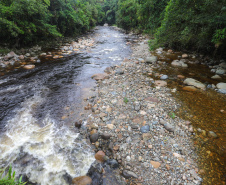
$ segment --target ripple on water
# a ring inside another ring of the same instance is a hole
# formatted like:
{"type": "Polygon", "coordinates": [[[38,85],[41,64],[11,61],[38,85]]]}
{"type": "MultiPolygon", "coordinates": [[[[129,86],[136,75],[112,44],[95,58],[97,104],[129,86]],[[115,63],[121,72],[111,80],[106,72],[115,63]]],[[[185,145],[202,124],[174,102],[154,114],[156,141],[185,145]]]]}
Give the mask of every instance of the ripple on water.
{"type": "Polygon", "coordinates": [[[86,174],[90,166],[94,161],[94,154],[89,146],[79,135],[80,134],[74,132],[67,127],[58,128],[54,120],[47,115],[42,122],[43,127],[40,127],[38,121],[33,117],[34,105],[40,104],[43,100],[40,96],[34,96],[23,103],[22,108],[17,113],[15,117],[8,121],[7,126],[7,131],[0,140],[0,159],[1,164],[0,168],[3,168],[13,163],[14,163],[13,169],[18,173],[15,174],[26,174],[30,182],[42,184],[42,185],[49,184],[61,185],[69,183],[64,180],[65,175],[73,177],[84,175],[86,174]]]}

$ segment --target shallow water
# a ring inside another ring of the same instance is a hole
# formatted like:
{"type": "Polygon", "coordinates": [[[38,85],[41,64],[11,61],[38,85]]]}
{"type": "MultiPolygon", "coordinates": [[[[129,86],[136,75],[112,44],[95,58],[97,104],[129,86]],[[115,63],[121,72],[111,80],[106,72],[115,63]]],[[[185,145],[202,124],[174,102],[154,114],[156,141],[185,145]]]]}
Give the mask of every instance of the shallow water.
{"type": "Polygon", "coordinates": [[[5,75],[0,77],[0,125],[1,129],[0,138],[0,168],[5,168],[12,165],[17,175],[23,175],[27,177],[30,182],[43,185],[53,184],[58,185],[69,184],[69,179],[86,174],[90,166],[94,160],[94,153],[89,144],[86,140],[74,126],[75,121],[79,120],[83,111],[83,98],[92,94],[90,89],[94,87],[96,83],[90,77],[96,73],[102,73],[106,67],[118,64],[126,57],[130,55],[130,48],[126,44],[127,36],[111,27],[99,27],[91,34],[87,36],[94,38],[97,44],[88,51],[84,51],[67,59],[57,60],[46,60],[36,65],[36,69],[28,70],[20,69],[10,72],[5,75]]]}
{"type": "Polygon", "coordinates": [[[211,89],[203,90],[199,90],[195,92],[189,92],[182,89],[185,85],[183,83],[183,79],[178,79],[176,75],[182,75],[188,78],[193,78],[205,84],[213,84],[215,85],[220,82],[226,82],[226,76],[222,76],[222,79],[216,81],[210,78],[215,74],[211,72],[208,66],[201,64],[204,60],[200,58],[193,59],[189,57],[189,61],[197,61],[197,64],[188,64],[188,68],[180,68],[172,67],[170,64],[173,60],[178,59],[183,54],[179,52],[170,55],[164,52],[160,55],[153,53],[153,54],[158,56],[162,62],[165,62],[165,64],[161,64],[157,71],[161,74],[166,74],[169,76],[168,83],[168,87],[177,89],[176,93],[172,93],[174,97],[178,100],[181,106],[176,114],[186,120],[191,121],[193,126],[197,129],[200,128],[206,132],[202,133],[195,131],[194,141],[199,157],[199,168],[202,169],[203,184],[225,184],[226,180],[226,123],[226,95],[221,94],[211,89]],[[208,136],[208,131],[213,131],[217,134],[218,138],[214,139],[208,136]]]}

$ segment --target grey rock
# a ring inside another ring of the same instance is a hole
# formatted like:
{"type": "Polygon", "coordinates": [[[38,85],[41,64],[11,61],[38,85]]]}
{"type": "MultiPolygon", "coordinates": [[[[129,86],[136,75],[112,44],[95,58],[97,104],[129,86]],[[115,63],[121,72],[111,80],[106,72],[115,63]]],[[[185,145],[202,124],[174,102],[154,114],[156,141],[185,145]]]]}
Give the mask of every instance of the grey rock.
{"type": "Polygon", "coordinates": [[[174,126],[168,123],[167,123],[165,124],[164,125],[165,129],[169,131],[170,132],[174,132],[175,129],[174,126]]]}
{"type": "Polygon", "coordinates": [[[115,74],[120,75],[124,74],[124,71],[121,69],[117,69],[119,70],[116,70],[115,74]]]}
{"type": "Polygon", "coordinates": [[[114,169],[118,168],[119,166],[118,162],[114,159],[110,159],[106,161],[109,166],[114,169]]]}
{"type": "Polygon", "coordinates": [[[209,131],[208,134],[210,137],[217,138],[219,136],[215,135],[217,134],[212,131],[209,131]]]}
{"type": "Polygon", "coordinates": [[[122,172],[123,177],[127,178],[125,179],[134,178],[138,178],[138,177],[134,172],[126,170],[123,170],[123,174],[122,172]]]}
{"type": "Polygon", "coordinates": [[[218,75],[215,75],[210,78],[214,79],[220,79],[222,78],[218,75]]]}
{"type": "Polygon", "coordinates": [[[225,74],[225,70],[223,69],[217,69],[216,72],[216,74],[221,75],[225,74]]]}
{"type": "Polygon", "coordinates": [[[91,135],[90,138],[91,143],[96,143],[94,142],[98,141],[99,137],[99,133],[95,133],[91,135]]]}
{"type": "Polygon", "coordinates": [[[144,125],[146,126],[141,127],[140,131],[143,133],[148,133],[150,130],[150,126],[148,125],[144,125]]]}
{"type": "Polygon", "coordinates": [[[156,63],[158,59],[156,56],[150,56],[151,57],[147,57],[145,60],[146,63],[156,63]]]}
{"type": "Polygon", "coordinates": [[[218,82],[217,87],[219,89],[226,89],[226,83],[221,83],[223,82],[219,83],[218,82]]]}
{"type": "Polygon", "coordinates": [[[162,80],[164,80],[168,79],[168,75],[163,75],[159,78],[162,80]]]}
{"type": "Polygon", "coordinates": [[[141,108],[141,106],[139,102],[135,102],[134,105],[134,110],[139,111],[141,108]]]}
{"type": "Polygon", "coordinates": [[[218,92],[222,94],[226,94],[226,89],[219,89],[218,92]]]}
{"type": "Polygon", "coordinates": [[[190,85],[201,89],[205,89],[205,85],[202,83],[192,78],[187,78],[186,80],[185,78],[184,84],[190,85]]]}
{"type": "Polygon", "coordinates": [[[107,140],[111,138],[113,136],[109,133],[103,133],[101,136],[102,139],[107,140]]]}

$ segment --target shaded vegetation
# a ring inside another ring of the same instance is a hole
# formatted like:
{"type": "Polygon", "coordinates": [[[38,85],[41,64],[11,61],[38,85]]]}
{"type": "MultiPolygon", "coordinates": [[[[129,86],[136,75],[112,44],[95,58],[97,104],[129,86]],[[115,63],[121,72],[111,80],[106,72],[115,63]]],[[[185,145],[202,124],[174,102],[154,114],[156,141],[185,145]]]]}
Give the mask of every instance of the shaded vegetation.
{"type": "Polygon", "coordinates": [[[161,46],[166,46],[179,49],[187,49],[222,55],[226,52],[226,9],[225,0],[205,0],[201,1],[193,0],[105,0],[38,0],[0,0],[0,39],[3,43],[7,43],[15,47],[19,47],[25,45],[32,45],[38,41],[48,38],[52,38],[78,35],[92,28],[98,24],[102,25],[105,23],[112,25],[116,24],[126,30],[137,30],[151,35],[155,39],[150,42],[151,48],[155,48],[161,46]]]}
{"type": "Polygon", "coordinates": [[[23,45],[33,44],[39,40],[43,40],[47,38],[52,38],[66,36],[72,36],[80,34],[94,27],[101,17],[98,12],[101,12],[101,8],[96,0],[85,0],[81,1],[77,0],[39,0],[41,1],[33,0],[0,0],[0,40],[9,44],[16,47],[23,45]]]}

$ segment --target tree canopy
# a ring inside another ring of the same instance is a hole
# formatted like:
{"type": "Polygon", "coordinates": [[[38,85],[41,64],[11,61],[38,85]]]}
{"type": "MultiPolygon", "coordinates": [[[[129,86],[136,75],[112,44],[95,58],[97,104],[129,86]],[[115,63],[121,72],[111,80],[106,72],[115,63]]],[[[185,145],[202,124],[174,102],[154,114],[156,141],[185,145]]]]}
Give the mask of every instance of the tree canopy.
{"type": "Polygon", "coordinates": [[[24,0],[0,0],[0,40],[16,46],[21,45],[31,44],[41,39],[78,35],[96,26],[94,25],[108,23],[110,26],[115,24],[127,30],[136,30],[147,33],[156,38],[152,43],[152,47],[165,46],[195,50],[203,52],[211,52],[216,51],[220,54],[224,53],[226,49],[226,9],[225,0],[203,0],[201,1],[193,0],[105,0],[24,0]]]}

